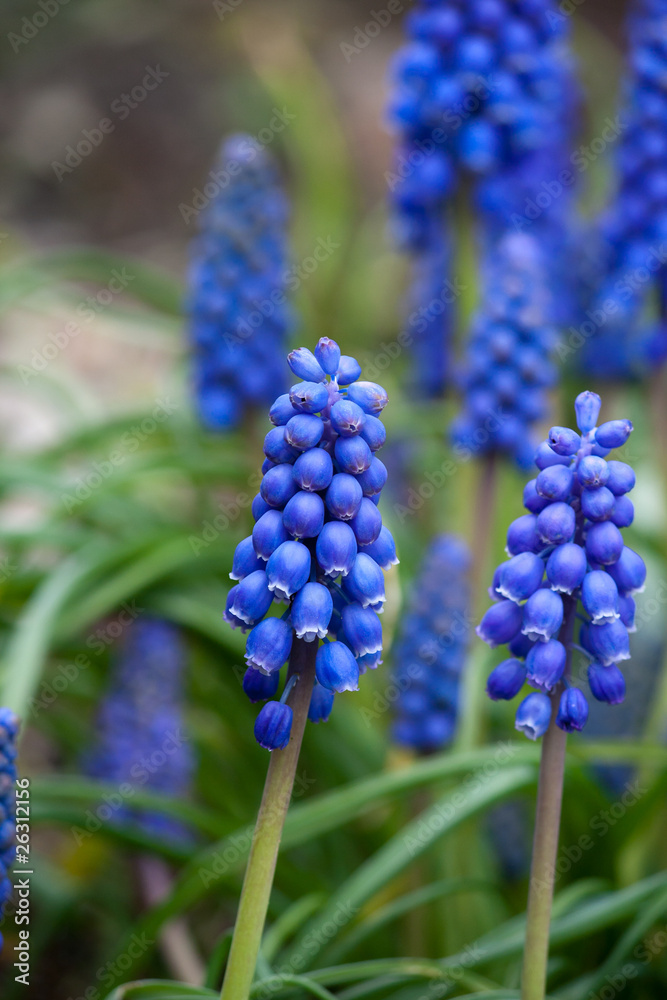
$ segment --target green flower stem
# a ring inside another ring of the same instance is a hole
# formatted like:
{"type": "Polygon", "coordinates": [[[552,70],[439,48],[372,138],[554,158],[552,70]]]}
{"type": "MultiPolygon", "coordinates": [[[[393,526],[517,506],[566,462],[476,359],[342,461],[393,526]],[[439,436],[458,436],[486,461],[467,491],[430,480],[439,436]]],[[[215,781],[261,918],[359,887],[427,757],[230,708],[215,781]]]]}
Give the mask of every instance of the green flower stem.
{"type": "MultiPolygon", "coordinates": [[[[547,969],[549,953],[549,936],[560,826],[567,734],[555,724],[563,685],[559,684],[551,696],[552,712],[550,725],[542,740],[542,745],[535,826],[529,888],[522,982],[521,1000],[545,1000],[547,969]]],[[[565,615],[559,636],[567,651],[566,676],[570,675],[572,651],[571,646],[575,622],[576,600],[564,597],[565,615]]]]}
{"type": "Polygon", "coordinates": [[[290,659],[289,678],[297,674],[299,678],[287,699],[294,713],[290,742],[285,749],[272,752],[243,885],[230,953],[221,994],[221,1000],[247,1000],[252,986],[269,902],[284,823],[292,794],[298,760],[314,682],[317,644],[295,639],[290,659]]]}

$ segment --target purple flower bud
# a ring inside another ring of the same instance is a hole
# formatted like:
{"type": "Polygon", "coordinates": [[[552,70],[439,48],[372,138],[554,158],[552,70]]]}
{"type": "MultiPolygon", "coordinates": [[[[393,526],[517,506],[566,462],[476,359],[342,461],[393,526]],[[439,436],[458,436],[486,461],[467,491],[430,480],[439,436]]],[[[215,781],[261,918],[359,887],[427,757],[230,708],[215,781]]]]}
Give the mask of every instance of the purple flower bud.
{"type": "Polygon", "coordinates": [[[527,679],[529,683],[543,691],[549,692],[558,684],[563,675],[566,663],[567,655],[564,645],[556,639],[552,639],[546,642],[537,642],[528,654],[526,659],[527,679]]]}
{"type": "Polygon", "coordinates": [[[370,608],[363,608],[359,602],[352,602],[344,607],[342,613],[343,634],[355,657],[359,657],[381,653],[382,648],[382,627],[378,615],[370,608]]]}
{"type": "Polygon", "coordinates": [[[549,697],[544,693],[533,692],[522,701],[517,710],[515,721],[515,728],[530,739],[535,740],[542,736],[548,729],[551,718],[551,703],[549,697]]]}
{"type": "Polygon", "coordinates": [[[622,528],[630,526],[634,520],[634,506],[632,501],[627,496],[623,495],[615,497],[615,505],[611,514],[610,519],[617,527],[622,528]]]}
{"type": "Polygon", "coordinates": [[[559,455],[550,448],[549,444],[545,441],[540,444],[536,450],[534,460],[535,464],[540,470],[557,465],[563,465],[568,466],[571,460],[569,456],[559,455]]]}
{"type": "Polygon", "coordinates": [[[295,481],[302,490],[313,492],[319,492],[327,489],[333,479],[333,463],[330,454],[322,448],[312,448],[299,456],[293,467],[293,476],[295,481]]]}
{"type": "Polygon", "coordinates": [[[620,618],[630,633],[636,632],[635,616],[636,612],[636,605],[634,599],[629,596],[619,596],[619,606],[620,618]]]}
{"type": "Polygon", "coordinates": [[[544,561],[535,554],[528,552],[523,552],[502,564],[497,591],[502,596],[518,603],[527,599],[539,588],[544,572],[544,561]]]}
{"type": "Polygon", "coordinates": [[[618,561],[608,567],[608,572],[615,582],[621,597],[643,592],[646,578],[646,567],[641,557],[633,550],[628,547],[624,546],[618,561]]]}
{"type": "Polygon", "coordinates": [[[309,349],[302,347],[289,352],[287,359],[290,368],[297,377],[303,379],[308,382],[320,383],[326,381],[326,375],[319,363],[317,359],[309,349]]]}
{"type": "MultiPolygon", "coordinates": [[[[540,512],[548,505],[550,501],[539,494],[537,490],[537,480],[533,479],[528,482],[524,488],[523,495],[523,504],[529,512],[536,514],[540,512]]],[[[559,468],[557,465],[555,468],[559,468]]]]}
{"type": "Polygon", "coordinates": [[[376,505],[368,498],[364,497],[355,516],[351,519],[349,523],[360,546],[372,544],[379,537],[382,526],[382,517],[376,505]]]}
{"type": "Polygon", "coordinates": [[[248,625],[254,625],[262,619],[269,609],[273,600],[273,596],[268,585],[267,573],[261,569],[250,574],[239,584],[232,589],[234,596],[229,608],[231,615],[248,625]]]}
{"type": "Polygon", "coordinates": [[[363,608],[372,607],[380,612],[385,601],[384,578],[382,571],[378,565],[371,557],[364,553],[358,553],[353,566],[348,575],[343,578],[343,588],[346,594],[354,600],[359,602],[363,608]]]}
{"type": "Polygon", "coordinates": [[[289,394],[286,393],[279,396],[272,405],[269,412],[269,418],[271,422],[277,425],[285,425],[295,415],[296,411],[292,405],[289,394]]]}
{"type": "Polygon", "coordinates": [[[337,433],[344,437],[350,437],[359,434],[365,423],[366,419],[366,415],[360,406],[348,399],[340,399],[331,406],[330,418],[332,426],[337,433]]]}
{"type": "Polygon", "coordinates": [[[400,562],[397,556],[395,543],[392,535],[389,529],[383,525],[376,540],[368,545],[365,545],[360,549],[375,560],[382,569],[389,570],[392,565],[396,565],[400,562]]]}
{"type": "Polygon", "coordinates": [[[278,465],[265,473],[260,486],[260,492],[262,497],[271,508],[282,508],[297,491],[297,487],[293,477],[293,467],[289,465],[278,465]]]}
{"type": "Polygon", "coordinates": [[[523,626],[522,631],[529,639],[546,641],[558,633],[563,621],[563,604],[561,596],[545,587],[536,591],[527,601],[523,608],[523,626]]]}
{"type": "Polygon", "coordinates": [[[337,437],[334,448],[334,457],[341,471],[353,475],[359,475],[370,467],[373,457],[368,444],[359,436],[352,437],[337,437]]]}
{"type": "Polygon", "coordinates": [[[319,340],[314,353],[318,363],[322,369],[327,375],[332,376],[336,375],[341,358],[341,352],[337,343],[328,337],[324,337],[319,340]]]}
{"type": "Polygon", "coordinates": [[[374,456],[368,469],[363,472],[358,476],[357,480],[363,491],[363,495],[372,497],[377,495],[382,491],[387,480],[387,469],[380,459],[374,456]]]}
{"type": "Polygon", "coordinates": [[[587,455],[582,458],[577,467],[577,477],[581,485],[588,488],[593,489],[604,486],[608,483],[610,475],[609,464],[602,458],[591,455],[587,455]]]}
{"type": "Polygon", "coordinates": [[[620,461],[612,460],[607,463],[610,474],[606,484],[614,495],[619,496],[629,492],[634,488],[636,480],[635,474],[632,468],[627,464],[620,461]]]}
{"type": "Polygon", "coordinates": [[[289,657],[291,651],[293,634],[292,629],[288,623],[279,618],[269,617],[259,622],[247,636],[245,658],[248,666],[267,674],[279,671],[289,657]]]}
{"type": "Polygon", "coordinates": [[[586,636],[587,645],[595,659],[606,665],[630,658],[629,641],[628,631],[624,624],[619,619],[610,623],[598,625],[589,625],[586,636]]]}
{"type": "Polygon", "coordinates": [[[242,684],[244,692],[252,703],[256,703],[261,701],[265,701],[275,696],[280,682],[280,673],[277,671],[268,675],[251,667],[246,670],[244,675],[242,684]]]}
{"type": "Polygon", "coordinates": [[[599,395],[590,391],[584,391],[577,396],[574,404],[576,416],[577,425],[582,434],[588,434],[596,425],[601,407],[601,399],[599,395]]]}
{"type": "Polygon", "coordinates": [[[476,634],[491,647],[507,643],[521,630],[523,618],[522,608],[512,601],[505,600],[489,607],[476,629],[476,634]]]}
{"type": "Polygon", "coordinates": [[[299,453],[290,444],[286,439],[286,428],[282,426],[272,428],[266,435],[264,442],[264,453],[273,463],[293,463],[299,453]]]}
{"type": "Polygon", "coordinates": [[[334,699],[334,693],[317,682],[313,689],[308,714],[308,718],[312,723],[327,722],[330,716],[333,707],[334,699]]]}
{"type": "Polygon", "coordinates": [[[594,570],[586,574],[582,585],[581,596],[583,607],[589,615],[593,624],[604,624],[615,621],[619,616],[619,597],[616,584],[609,574],[601,570],[594,570]]]}
{"type": "Polygon", "coordinates": [[[281,512],[271,508],[258,520],[253,529],[252,540],[256,554],[262,560],[267,561],[274,551],[288,538],[287,531],[283,522],[283,516],[281,512]]]}
{"type": "Polygon", "coordinates": [[[373,414],[377,416],[384,408],[388,400],[386,391],[379,385],[373,382],[365,381],[357,381],[347,389],[347,398],[358,404],[365,413],[373,414]]]}
{"type": "Polygon", "coordinates": [[[321,412],[327,405],[329,398],[327,387],[321,383],[310,381],[305,381],[293,386],[290,390],[289,397],[293,407],[299,412],[308,413],[312,414],[321,412]]]}
{"type": "Polygon", "coordinates": [[[334,578],[342,574],[344,576],[348,574],[352,568],[357,555],[357,543],[353,530],[348,524],[338,521],[326,522],[316,542],[316,556],[318,564],[326,576],[334,578]]]}
{"type": "Polygon", "coordinates": [[[324,504],[320,496],[316,493],[304,491],[300,491],[288,501],[283,512],[283,523],[288,533],[296,539],[316,537],[322,529],[325,515],[324,504]]]}
{"type": "Polygon", "coordinates": [[[269,459],[265,458],[261,466],[261,471],[263,475],[267,473],[270,470],[276,467],[276,463],[269,459]]]}
{"type": "Polygon", "coordinates": [[[361,484],[352,475],[345,473],[338,473],[333,476],[332,481],[326,492],[325,499],[326,506],[333,516],[342,520],[349,520],[357,513],[363,496],[361,484]]]}
{"type": "Polygon", "coordinates": [[[292,447],[296,456],[299,452],[314,448],[318,445],[323,435],[324,425],[320,417],[309,413],[300,413],[292,417],[288,422],[285,428],[285,439],[292,447]]]}
{"type": "Polygon", "coordinates": [[[237,545],[234,556],[232,570],[229,575],[231,579],[240,581],[253,572],[264,568],[254,549],[253,538],[250,536],[243,540],[237,545]]]}
{"type": "Polygon", "coordinates": [[[582,547],[572,542],[559,545],[551,554],[546,565],[546,575],[553,590],[561,593],[572,594],[581,584],[584,578],[587,567],[586,555],[582,547]]]}
{"type": "Polygon", "coordinates": [[[555,501],[566,501],[571,493],[574,480],[574,473],[570,468],[562,465],[547,467],[538,474],[536,482],[536,489],[538,494],[545,499],[555,501]]]}
{"type": "Polygon", "coordinates": [[[232,613],[231,608],[235,600],[239,585],[230,588],[226,601],[225,609],[223,613],[223,620],[234,629],[239,628],[244,633],[248,631],[249,625],[244,621],[232,613]]]}
{"type": "Polygon", "coordinates": [[[262,515],[272,508],[266,502],[259,492],[253,499],[251,506],[252,516],[256,522],[262,515]]]}
{"type": "Polygon", "coordinates": [[[600,663],[592,662],[588,668],[588,681],[591,692],[597,700],[612,705],[619,704],[624,701],[626,688],[625,680],[621,671],[615,664],[604,666],[600,663]]]}
{"type": "Polygon", "coordinates": [[[273,553],[268,560],[266,574],[270,591],[274,594],[276,599],[287,600],[304,586],[310,574],[311,558],[308,548],[301,542],[289,540],[282,543],[273,553]]]}
{"type": "Polygon", "coordinates": [[[579,435],[574,431],[566,427],[555,426],[550,429],[548,437],[548,443],[550,447],[557,455],[566,456],[572,456],[577,452],[581,445],[581,440],[579,435]]]}
{"type": "Polygon", "coordinates": [[[586,534],[585,547],[590,562],[607,565],[617,562],[624,548],[622,535],[619,529],[610,521],[604,521],[590,525],[586,534]]]}
{"type": "Polygon", "coordinates": [[[538,552],[543,546],[537,531],[537,517],[534,513],[521,516],[513,521],[508,528],[506,550],[511,557],[524,552],[538,552]]]}
{"type": "Polygon", "coordinates": [[[519,693],[525,681],[526,675],[526,665],[518,659],[508,659],[497,666],[488,677],[486,692],[492,700],[511,700],[519,693]]]}
{"type": "Polygon", "coordinates": [[[297,637],[309,642],[326,637],[333,610],[333,600],[329,589],[322,584],[315,582],[309,582],[298,592],[293,602],[291,612],[291,621],[297,637]]]}
{"type": "Polygon", "coordinates": [[[349,648],[341,642],[336,642],[326,643],[319,647],[316,658],[316,674],[319,684],[328,689],[339,693],[347,690],[358,691],[359,671],[355,658],[349,648]]]}
{"type": "Polygon", "coordinates": [[[582,691],[574,686],[563,691],[560,700],[556,721],[556,725],[566,732],[582,731],[587,721],[589,712],[587,700],[582,691]]]}
{"type": "Polygon", "coordinates": [[[360,431],[360,435],[368,444],[372,452],[379,450],[385,443],[386,439],[386,428],[380,419],[370,414],[366,414],[364,423],[360,431]]]}
{"type": "Polygon", "coordinates": [[[262,708],[255,722],[254,731],[255,738],[259,745],[270,751],[283,749],[289,744],[293,714],[290,707],[277,701],[269,701],[262,708]]]}
{"type": "Polygon", "coordinates": [[[607,487],[601,487],[594,489],[582,489],[581,496],[581,508],[585,517],[592,521],[601,521],[611,517],[615,508],[616,502],[616,498],[607,487]]]}
{"type": "Polygon", "coordinates": [[[550,544],[560,544],[570,541],[574,535],[576,522],[574,510],[566,503],[559,501],[551,504],[537,516],[537,531],[541,539],[550,544]]]}
{"type": "Polygon", "coordinates": [[[336,375],[337,381],[340,386],[347,386],[359,379],[361,372],[361,367],[357,361],[352,356],[341,355],[340,361],[336,375]]]}
{"type": "Polygon", "coordinates": [[[610,449],[622,447],[628,439],[633,429],[631,421],[627,419],[620,419],[606,422],[599,426],[595,433],[595,440],[601,447],[610,449]]]}

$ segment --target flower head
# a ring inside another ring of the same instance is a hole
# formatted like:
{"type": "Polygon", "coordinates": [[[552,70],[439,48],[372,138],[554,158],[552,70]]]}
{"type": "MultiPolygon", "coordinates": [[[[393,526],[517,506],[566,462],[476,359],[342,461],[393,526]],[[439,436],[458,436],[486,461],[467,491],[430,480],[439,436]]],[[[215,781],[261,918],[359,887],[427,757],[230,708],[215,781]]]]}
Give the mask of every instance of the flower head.
{"type": "Polygon", "coordinates": [[[269,403],[282,381],[282,354],[293,322],[284,292],[289,261],[286,243],[288,208],[269,155],[250,136],[236,135],[225,141],[220,151],[218,168],[229,180],[218,187],[199,218],[199,234],[192,243],[188,299],[196,401],[202,423],[209,429],[223,431],[238,425],[246,409],[269,403]]]}
{"type": "Polygon", "coordinates": [[[419,570],[392,654],[395,665],[395,683],[398,690],[393,735],[396,742],[422,752],[434,751],[450,743],[453,738],[457,721],[460,680],[471,631],[469,570],[470,556],[464,541],[453,535],[440,535],[431,542],[419,570]]]}
{"type": "MultiPolygon", "coordinates": [[[[110,687],[102,703],[97,720],[97,743],[86,763],[86,770],[94,777],[117,785],[125,783],[137,787],[141,786],[180,799],[185,798],[191,785],[194,763],[189,744],[178,737],[183,727],[183,676],[185,657],[180,634],[174,626],[160,619],[140,618],[132,624],[116,657],[110,687]],[[137,766],[141,759],[159,759],[161,765],[151,769],[147,780],[136,777],[146,772],[137,766]]],[[[114,821],[134,823],[147,832],[178,841],[189,840],[189,833],[181,823],[152,812],[131,810],[124,806],[116,812],[114,821]]]]}
{"type": "Polygon", "coordinates": [[[646,571],[641,557],[624,545],[620,528],[632,521],[632,506],[625,494],[634,487],[634,471],[624,463],[605,459],[610,447],[624,444],[633,428],[629,421],[615,420],[597,426],[601,400],[594,392],[583,392],[575,402],[578,432],[555,426],[534,456],[539,473],[524,491],[524,505],[530,512],[514,521],[508,532],[509,560],[497,568],[489,593],[495,602],[486,612],[476,632],[491,646],[508,644],[512,658],[503,660],[490,675],[487,690],[492,699],[512,699],[526,682],[539,692],[529,695],[517,710],[517,728],[534,740],[545,733],[552,715],[550,694],[559,697],[555,724],[567,732],[583,729],[589,715],[585,694],[571,683],[571,658],[575,646],[591,660],[588,670],[589,689],[596,699],[614,704],[624,700],[625,684],[618,663],[630,657],[629,632],[634,626],[634,603],[630,594],[643,587],[646,571]],[[577,618],[584,618],[576,636],[577,618]]]}
{"type": "MultiPolygon", "coordinates": [[[[260,490],[252,505],[255,523],[252,535],[238,544],[231,576],[240,582],[230,590],[224,617],[233,628],[251,629],[245,648],[249,669],[243,685],[252,702],[272,698],[278,692],[280,671],[289,658],[295,642],[307,642],[316,648],[317,685],[313,693],[309,717],[314,721],[327,721],[333,704],[333,691],[357,690],[360,673],[379,664],[382,646],[381,613],[385,599],[383,570],[397,562],[393,537],[383,524],[377,501],[386,480],[386,468],[376,456],[386,437],[380,416],[388,398],[380,384],[360,380],[361,369],[354,358],[342,355],[336,342],[323,337],[313,352],[303,347],[290,353],[288,363],[299,382],[276,399],[268,414],[274,426],[264,438],[266,460],[260,490]],[[281,618],[267,614],[276,601],[288,605],[281,618]]],[[[258,718],[255,733],[259,743],[272,751],[288,745],[292,716],[286,701],[290,678],[279,701],[267,701],[258,718]]]]}

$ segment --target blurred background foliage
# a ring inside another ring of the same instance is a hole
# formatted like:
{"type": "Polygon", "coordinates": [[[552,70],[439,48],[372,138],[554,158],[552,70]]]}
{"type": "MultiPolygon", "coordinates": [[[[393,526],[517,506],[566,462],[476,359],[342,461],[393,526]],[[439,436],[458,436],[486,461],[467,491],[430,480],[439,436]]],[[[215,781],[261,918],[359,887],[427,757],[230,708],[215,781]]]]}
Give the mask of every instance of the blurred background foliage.
{"type": "MultiPolygon", "coordinates": [[[[4,50],[0,195],[0,642],[2,643],[2,701],[21,709],[25,730],[20,771],[32,779],[34,876],[31,987],[13,982],[11,920],[6,921],[3,997],[95,999],[133,975],[168,976],[157,931],[168,917],[185,912],[201,955],[213,955],[208,986],[217,986],[268,758],[251,737],[255,710],[241,692],[243,640],[221,621],[234,545],[246,535],[265,422],[215,438],[200,430],[191,408],[182,304],[188,243],[195,223],[183,213],[204,183],[224,134],[240,129],[256,136],[278,113],[288,120],[271,141],[293,203],[292,254],[297,269],[321,239],[336,247],[312,274],[300,273],[293,304],[299,319],[294,345],[332,336],[366,368],[375,366],[391,397],[386,413],[390,477],[383,513],[397,540],[402,563],[389,574],[385,668],[364,677],[361,693],[339,699],[329,725],[308,728],[273,898],[262,975],[303,951],[302,970],[368,962],[367,973],[312,973],[312,979],[348,997],[432,997],[498,990],[493,984],[516,984],[538,750],[518,743],[472,797],[471,817],[425,824],[419,860],[404,826],[495,755],[512,730],[511,709],[483,699],[481,679],[494,655],[474,643],[458,745],[408,768],[385,741],[394,696],[390,683],[391,635],[426,540],[437,530],[457,530],[474,541],[476,468],[465,462],[426,500],[418,494],[426,473],[435,475],[449,456],[443,432],[456,404],[425,402],[404,392],[405,359],[390,356],[401,326],[405,268],[386,235],[386,172],[391,148],[383,126],[387,62],[402,38],[399,16],[361,51],[346,60],[341,48],[370,19],[368,4],[342,1],[74,0],[60,7],[29,40],[16,42],[32,6],[5,0],[0,16],[4,50]],[[109,656],[130,615],[159,614],[183,626],[188,644],[187,728],[199,764],[191,801],[180,803],[143,793],[136,801],[180,817],[192,825],[193,847],[168,845],[102,821],[89,836],[104,795],[116,791],[81,777],[81,761],[94,736],[94,715],[109,669],[109,656]],[[175,873],[172,893],[163,905],[147,911],[137,880],[136,855],[162,855],[175,873]],[[86,131],[110,117],[114,128],[70,170],[53,169],[86,131]],[[125,117],[114,104],[158,66],[166,76],[125,117]],[[457,974],[441,987],[444,966],[434,963],[446,955],[457,974]],[[489,933],[479,960],[464,945],[489,933]],[[519,811],[494,806],[504,800],[519,802],[519,811]]],[[[662,747],[667,690],[662,674],[666,599],[664,468],[656,460],[665,448],[641,385],[605,393],[603,416],[630,416],[637,428],[630,448],[637,473],[637,519],[627,537],[650,567],[634,639],[629,704],[616,712],[611,734],[603,705],[592,715],[590,739],[571,739],[563,821],[563,845],[575,845],[592,820],[619,799],[601,766],[623,765],[640,776],[641,795],[557,880],[554,965],[562,973],[562,998],[580,999],[613,975],[636,945],[667,922],[664,832],[667,750],[662,747]],[[642,662],[643,693],[632,683],[632,671],[642,662]]],[[[573,18],[576,45],[587,97],[582,143],[616,106],[609,80],[618,80],[621,4],[586,0],[573,18]]],[[[506,524],[519,513],[523,475],[503,467],[487,568],[500,559],[506,524]]],[[[465,288],[459,337],[476,301],[475,244],[472,220],[460,216],[456,272],[465,288]]],[[[667,983],[666,936],[630,988],[638,1000],[661,996],[667,983]]],[[[591,165],[583,192],[585,210],[605,201],[606,164],[603,156],[591,165]]],[[[570,423],[569,400],[584,386],[568,376],[553,398],[553,422],[570,423]]],[[[305,996],[303,983],[282,988],[305,996]]]]}

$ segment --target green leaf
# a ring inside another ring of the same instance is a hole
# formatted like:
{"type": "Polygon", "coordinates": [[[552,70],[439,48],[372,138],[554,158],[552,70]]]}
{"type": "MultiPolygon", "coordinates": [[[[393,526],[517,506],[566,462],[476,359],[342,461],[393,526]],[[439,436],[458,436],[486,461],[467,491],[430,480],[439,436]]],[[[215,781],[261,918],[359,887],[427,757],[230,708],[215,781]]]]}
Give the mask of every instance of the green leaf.
{"type": "Polygon", "coordinates": [[[301,968],[308,965],[308,959],[314,956],[311,948],[306,947],[306,940],[325,941],[331,940],[341,927],[352,919],[361,906],[425,852],[433,847],[439,840],[466,820],[513,793],[533,783],[536,779],[535,770],[529,766],[509,769],[489,778],[481,778],[446,794],[441,800],[425,810],[388,842],[332,894],[326,907],[306,927],[284,959],[286,965],[301,968]]]}
{"type": "Polygon", "coordinates": [[[283,992],[283,987],[300,987],[309,994],[324,1000],[338,1000],[333,994],[321,985],[304,976],[296,975],[275,975],[258,980],[253,985],[250,992],[250,998],[257,997],[262,998],[283,992]]]}

